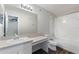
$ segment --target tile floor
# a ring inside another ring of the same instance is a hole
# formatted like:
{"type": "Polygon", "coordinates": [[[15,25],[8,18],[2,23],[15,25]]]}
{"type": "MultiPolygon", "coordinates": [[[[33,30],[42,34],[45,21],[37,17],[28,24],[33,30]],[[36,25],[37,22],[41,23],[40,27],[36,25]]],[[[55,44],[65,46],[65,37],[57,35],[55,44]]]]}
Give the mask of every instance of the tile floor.
{"type": "Polygon", "coordinates": [[[59,47],[55,47],[57,48],[57,51],[55,51],[51,50],[50,48],[48,53],[46,52],[42,49],[36,50],[38,51],[33,52],[33,54],[73,54],[73,53],[63,49],[59,47]]]}

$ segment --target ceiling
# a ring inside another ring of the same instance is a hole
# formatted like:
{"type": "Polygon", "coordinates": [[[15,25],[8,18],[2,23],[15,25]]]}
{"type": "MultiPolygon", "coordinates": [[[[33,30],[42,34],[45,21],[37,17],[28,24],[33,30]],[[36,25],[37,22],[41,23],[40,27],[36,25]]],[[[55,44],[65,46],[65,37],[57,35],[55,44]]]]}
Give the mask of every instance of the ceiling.
{"type": "Polygon", "coordinates": [[[39,6],[54,14],[58,16],[62,16],[70,13],[77,12],[79,11],[79,4],[38,4],[38,6],[39,6]]]}

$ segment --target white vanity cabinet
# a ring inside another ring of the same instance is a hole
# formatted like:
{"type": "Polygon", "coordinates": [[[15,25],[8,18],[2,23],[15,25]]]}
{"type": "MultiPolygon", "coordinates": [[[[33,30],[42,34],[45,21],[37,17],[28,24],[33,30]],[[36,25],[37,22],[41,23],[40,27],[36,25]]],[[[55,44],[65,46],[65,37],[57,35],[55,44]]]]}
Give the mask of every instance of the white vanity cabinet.
{"type": "Polygon", "coordinates": [[[32,41],[31,43],[25,44],[23,46],[23,54],[28,54],[26,53],[31,54],[32,54],[32,41]]]}
{"type": "Polygon", "coordinates": [[[32,42],[27,42],[29,43],[24,43],[18,46],[18,49],[17,54],[32,54],[32,42]]]}
{"type": "Polygon", "coordinates": [[[17,52],[17,47],[16,47],[12,46],[14,47],[9,47],[0,49],[0,54],[16,54],[17,52]]]}
{"type": "Polygon", "coordinates": [[[11,46],[3,48],[0,49],[0,54],[32,54],[32,42],[30,41],[25,43],[24,43],[11,46]]]}

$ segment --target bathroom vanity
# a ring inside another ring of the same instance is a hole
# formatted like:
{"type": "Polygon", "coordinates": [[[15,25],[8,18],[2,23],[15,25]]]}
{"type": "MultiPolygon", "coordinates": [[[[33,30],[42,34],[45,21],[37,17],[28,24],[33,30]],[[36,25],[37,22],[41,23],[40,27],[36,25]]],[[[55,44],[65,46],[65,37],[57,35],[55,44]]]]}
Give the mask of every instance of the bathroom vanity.
{"type": "Polygon", "coordinates": [[[30,38],[28,37],[17,37],[9,39],[7,37],[3,38],[1,38],[0,43],[0,54],[32,54],[33,50],[32,50],[34,47],[34,51],[35,50],[39,49],[35,47],[35,49],[34,46],[36,45],[40,48],[38,45],[39,44],[43,46],[40,47],[45,46],[45,49],[48,49],[47,45],[45,44],[48,40],[48,37],[44,36],[39,36],[37,37],[30,38]],[[44,45],[42,45],[43,43],[44,45]]]}
{"type": "Polygon", "coordinates": [[[48,49],[48,47],[46,42],[48,41],[48,37],[46,35],[42,35],[46,33],[38,33],[38,29],[37,24],[38,26],[38,21],[37,17],[38,15],[34,13],[26,11],[20,8],[9,6],[11,5],[4,5],[5,11],[2,10],[4,9],[0,6],[1,9],[0,10],[0,54],[32,54],[32,52],[37,50],[41,48],[45,50],[46,52],[48,49]],[[9,39],[7,37],[9,36],[10,37],[14,37],[9,39]],[[1,37],[5,37],[4,39],[2,38],[1,37]],[[2,12],[4,13],[1,13],[2,12]]]}
{"type": "Polygon", "coordinates": [[[0,41],[0,54],[32,54],[32,40],[28,40],[27,38],[19,38],[21,39],[12,40],[14,39],[4,40],[0,41]]]}

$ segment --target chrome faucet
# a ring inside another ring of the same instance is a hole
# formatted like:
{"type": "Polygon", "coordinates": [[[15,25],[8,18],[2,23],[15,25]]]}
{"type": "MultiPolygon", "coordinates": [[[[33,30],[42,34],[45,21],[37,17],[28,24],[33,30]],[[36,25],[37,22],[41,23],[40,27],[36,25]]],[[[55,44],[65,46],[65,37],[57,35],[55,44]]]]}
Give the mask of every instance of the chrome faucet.
{"type": "Polygon", "coordinates": [[[20,38],[19,37],[15,32],[15,37],[14,38],[15,40],[20,38]]]}

